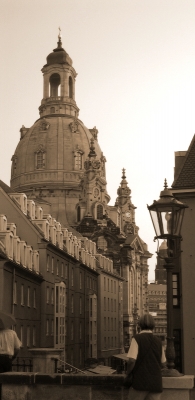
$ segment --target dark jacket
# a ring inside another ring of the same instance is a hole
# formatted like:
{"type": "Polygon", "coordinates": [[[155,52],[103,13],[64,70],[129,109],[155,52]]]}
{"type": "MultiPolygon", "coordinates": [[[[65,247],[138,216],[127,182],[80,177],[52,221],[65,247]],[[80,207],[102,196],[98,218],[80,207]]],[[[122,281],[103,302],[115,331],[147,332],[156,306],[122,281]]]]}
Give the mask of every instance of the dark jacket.
{"type": "Polygon", "coordinates": [[[137,390],[143,391],[156,392],[162,392],[162,380],[161,367],[162,345],[160,339],[155,336],[151,333],[143,333],[135,335],[135,339],[138,344],[138,355],[133,371],[133,380],[132,387],[137,390]]]}

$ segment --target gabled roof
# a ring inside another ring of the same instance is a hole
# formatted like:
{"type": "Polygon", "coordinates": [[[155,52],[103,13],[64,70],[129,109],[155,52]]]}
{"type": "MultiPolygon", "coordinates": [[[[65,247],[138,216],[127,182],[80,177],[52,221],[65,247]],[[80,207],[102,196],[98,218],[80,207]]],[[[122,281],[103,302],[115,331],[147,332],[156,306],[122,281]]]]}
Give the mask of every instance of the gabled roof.
{"type": "Polygon", "coordinates": [[[181,166],[179,171],[177,172],[177,176],[172,185],[174,189],[184,188],[189,189],[195,188],[195,134],[188,149],[185,156],[184,155],[184,160],[181,166]]]}

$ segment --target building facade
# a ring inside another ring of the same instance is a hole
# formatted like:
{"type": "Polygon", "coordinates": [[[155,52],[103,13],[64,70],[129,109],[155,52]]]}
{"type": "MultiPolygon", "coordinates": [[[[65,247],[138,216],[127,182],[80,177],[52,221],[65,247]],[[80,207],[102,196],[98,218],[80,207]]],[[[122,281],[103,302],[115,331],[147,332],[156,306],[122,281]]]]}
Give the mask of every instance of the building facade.
{"type": "Polygon", "coordinates": [[[195,257],[194,240],[195,203],[195,136],[194,136],[187,151],[179,151],[175,153],[175,166],[174,181],[172,185],[172,191],[175,197],[182,202],[188,205],[188,207],[185,211],[181,234],[183,239],[181,243],[181,257],[176,260],[175,264],[175,268],[173,272],[173,302],[174,324],[174,330],[177,335],[177,347],[179,347],[182,370],[185,374],[194,374],[195,370],[195,361],[193,356],[195,349],[194,337],[195,323],[192,312],[194,301],[194,288],[195,276],[194,261],[195,257]]]}

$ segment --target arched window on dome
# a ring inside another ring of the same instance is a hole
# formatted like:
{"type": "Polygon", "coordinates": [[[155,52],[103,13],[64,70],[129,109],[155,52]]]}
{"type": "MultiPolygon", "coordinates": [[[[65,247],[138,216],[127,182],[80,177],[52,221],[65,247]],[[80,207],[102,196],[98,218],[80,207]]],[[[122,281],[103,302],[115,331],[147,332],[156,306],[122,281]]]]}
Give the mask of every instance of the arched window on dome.
{"type": "Polygon", "coordinates": [[[76,150],[74,153],[74,169],[77,170],[81,170],[82,168],[82,158],[83,152],[80,150],[76,150]]]}
{"type": "Polygon", "coordinates": [[[36,153],[35,154],[35,168],[38,169],[44,169],[45,167],[46,155],[45,151],[42,147],[41,145],[40,147],[36,153]]]}
{"type": "Polygon", "coordinates": [[[100,203],[98,206],[97,204],[97,219],[103,219],[103,207],[100,203]]]}
{"type": "Polygon", "coordinates": [[[72,98],[73,98],[73,81],[71,76],[69,76],[69,97],[72,98]]]}
{"type": "Polygon", "coordinates": [[[106,250],[108,246],[107,242],[103,236],[99,236],[97,242],[97,247],[102,250],[106,250]]]}
{"type": "Polygon", "coordinates": [[[53,113],[55,113],[55,107],[51,107],[50,110],[51,115],[53,113]]]}
{"type": "Polygon", "coordinates": [[[50,84],[50,97],[56,97],[60,96],[60,90],[61,82],[60,75],[56,73],[55,73],[51,75],[49,80],[50,84]]]}

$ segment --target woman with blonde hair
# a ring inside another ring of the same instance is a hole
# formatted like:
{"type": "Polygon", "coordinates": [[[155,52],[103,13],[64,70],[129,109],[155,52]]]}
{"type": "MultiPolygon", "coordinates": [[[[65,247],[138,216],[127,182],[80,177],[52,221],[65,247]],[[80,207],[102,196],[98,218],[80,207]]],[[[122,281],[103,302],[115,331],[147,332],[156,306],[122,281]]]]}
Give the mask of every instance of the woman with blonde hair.
{"type": "Polygon", "coordinates": [[[148,313],[140,317],[139,324],[141,331],[132,338],[131,344],[127,355],[128,359],[127,368],[127,375],[131,373],[133,374],[132,385],[129,391],[129,400],[161,400],[162,384],[162,377],[161,368],[166,364],[166,360],[161,340],[157,337],[153,335],[153,330],[155,326],[154,318],[148,313]]]}

